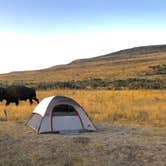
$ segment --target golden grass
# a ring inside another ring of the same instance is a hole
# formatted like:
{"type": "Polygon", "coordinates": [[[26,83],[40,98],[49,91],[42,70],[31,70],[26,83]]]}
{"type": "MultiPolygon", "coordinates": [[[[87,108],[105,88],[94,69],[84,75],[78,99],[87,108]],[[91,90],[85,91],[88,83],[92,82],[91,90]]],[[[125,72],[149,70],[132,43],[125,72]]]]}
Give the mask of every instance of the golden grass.
{"type": "MultiPolygon", "coordinates": [[[[119,91],[97,90],[50,90],[48,91],[38,91],[37,94],[40,100],[47,96],[58,95],[63,95],[74,98],[78,102],[82,105],[89,115],[94,122],[106,122],[110,123],[117,122],[131,122],[152,124],[159,125],[166,125],[166,90],[127,90],[119,91]]],[[[19,106],[15,106],[14,103],[7,107],[5,107],[5,101],[0,106],[0,119],[5,121],[5,118],[3,110],[6,109],[8,114],[8,120],[26,120],[30,116],[33,109],[35,108],[36,104],[30,105],[29,102],[21,102],[19,106]]]]}

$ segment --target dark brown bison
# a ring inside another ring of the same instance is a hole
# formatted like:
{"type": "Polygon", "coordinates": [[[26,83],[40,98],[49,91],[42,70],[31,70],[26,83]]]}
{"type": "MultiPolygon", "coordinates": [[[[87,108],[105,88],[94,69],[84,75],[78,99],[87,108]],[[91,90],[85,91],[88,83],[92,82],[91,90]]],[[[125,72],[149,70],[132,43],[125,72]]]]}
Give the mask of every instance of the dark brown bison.
{"type": "Polygon", "coordinates": [[[6,105],[9,105],[11,103],[16,103],[14,104],[19,105],[19,100],[24,100],[26,101],[28,99],[31,105],[32,104],[34,99],[38,104],[39,102],[39,101],[36,97],[36,93],[35,89],[23,86],[10,86],[6,88],[0,88],[0,101],[6,100],[6,105]]]}

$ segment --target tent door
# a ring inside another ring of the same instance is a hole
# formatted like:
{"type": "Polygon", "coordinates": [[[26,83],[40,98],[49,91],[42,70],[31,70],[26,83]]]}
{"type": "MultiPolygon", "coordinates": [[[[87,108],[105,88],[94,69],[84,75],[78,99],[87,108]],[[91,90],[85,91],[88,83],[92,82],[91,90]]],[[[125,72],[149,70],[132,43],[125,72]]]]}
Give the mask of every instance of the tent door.
{"type": "Polygon", "coordinates": [[[82,127],[82,125],[78,116],[52,116],[52,128],[54,132],[59,131],[72,130],[70,131],[75,130],[80,130],[84,129],[82,127]]]}
{"type": "Polygon", "coordinates": [[[61,105],[56,105],[53,110],[52,113],[52,129],[55,133],[57,131],[78,130],[82,130],[83,128],[81,121],[78,114],[74,108],[73,106],[65,104],[59,104],[61,105]]]}

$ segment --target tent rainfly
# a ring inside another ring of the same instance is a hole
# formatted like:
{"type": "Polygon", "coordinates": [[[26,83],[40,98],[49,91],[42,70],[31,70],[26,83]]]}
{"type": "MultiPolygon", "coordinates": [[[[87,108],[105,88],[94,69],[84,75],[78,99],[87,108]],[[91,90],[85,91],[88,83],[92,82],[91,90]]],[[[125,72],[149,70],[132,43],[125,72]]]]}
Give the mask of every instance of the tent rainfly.
{"type": "Polygon", "coordinates": [[[46,133],[53,132],[57,133],[70,132],[94,131],[96,131],[95,127],[84,110],[77,102],[70,98],[63,96],[53,96],[45,98],[44,98],[36,107],[32,113],[32,117],[28,120],[27,125],[34,129],[38,133],[46,133]]]}

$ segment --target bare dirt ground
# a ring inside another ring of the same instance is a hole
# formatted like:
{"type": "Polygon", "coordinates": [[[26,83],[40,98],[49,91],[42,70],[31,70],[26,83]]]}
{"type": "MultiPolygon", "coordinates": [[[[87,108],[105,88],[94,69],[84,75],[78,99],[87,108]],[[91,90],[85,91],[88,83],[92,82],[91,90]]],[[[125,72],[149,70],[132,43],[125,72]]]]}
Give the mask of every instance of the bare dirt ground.
{"type": "Polygon", "coordinates": [[[24,125],[24,121],[0,121],[0,166],[61,166],[108,166],[166,166],[166,127],[153,127],[149,126],[105,124],[97,124],[98,132],[83,133],[78,135],[69,135],[47,134],[38,135],[30,128],[24,125]]]}

